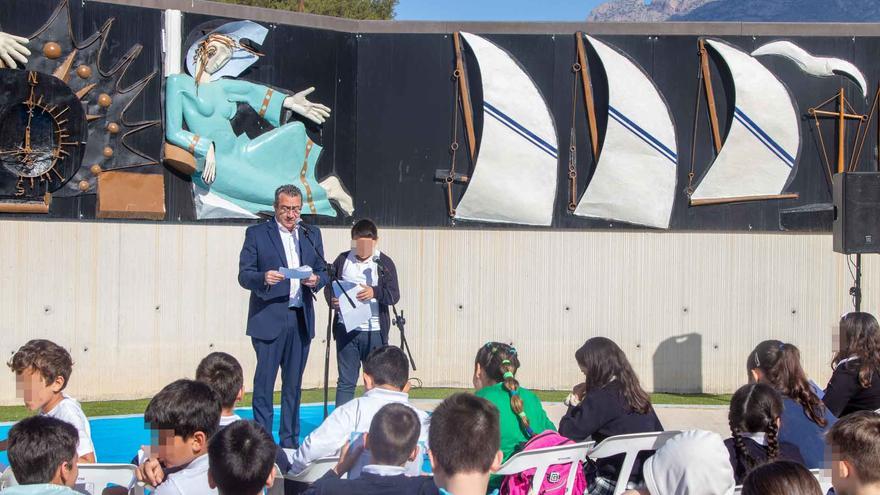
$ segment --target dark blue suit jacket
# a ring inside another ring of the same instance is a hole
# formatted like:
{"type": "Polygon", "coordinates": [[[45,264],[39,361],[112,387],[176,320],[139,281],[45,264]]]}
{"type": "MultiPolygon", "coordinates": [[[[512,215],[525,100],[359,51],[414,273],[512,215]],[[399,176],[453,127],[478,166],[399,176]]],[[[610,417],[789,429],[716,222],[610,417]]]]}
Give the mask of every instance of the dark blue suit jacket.
{"type": "MultiPolygon", "coordinates": [[[[265,273],[270,270],[277,270],[288,265],[276,220],[273,218],[266,222],[248,227],[240,256],[238,281],[242,287],[251,291],[246,335],[263,340],[272,340],[279,336],[283,329],[292,326],[295,315],[288,307],[291,280],[285,280],[272,286],[265,284],[265,273]]],[[[318,286],[312,291],[307,286],[302,286],[303,306],[309,338],[314,338],[314,298],[309,294],[319,291],[328,281],[327,269],[323,262],[323,249],[321,233],[317,227],[299,224],[299,253],[301,265],[311,266],[314,272],[319,278],[318,286]],[[307,233],[314,246],[306,238],[307,233]]],[[[292,283],[300,283],[297,279],[292,283]]]]}

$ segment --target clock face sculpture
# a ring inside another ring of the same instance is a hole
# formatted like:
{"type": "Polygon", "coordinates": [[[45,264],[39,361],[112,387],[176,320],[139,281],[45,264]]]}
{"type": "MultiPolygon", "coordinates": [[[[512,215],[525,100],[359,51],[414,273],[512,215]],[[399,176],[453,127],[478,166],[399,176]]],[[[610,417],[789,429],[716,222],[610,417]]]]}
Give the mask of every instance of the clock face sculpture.
{"type": "Polygon", "coordinates": [[[82,103],[65,83],[53,76],[35,71],[0,69],[0,196],[24,199],[38,197],[59,189],[76,174],[81,164],[87,127],[86,118],[82,103]]]}

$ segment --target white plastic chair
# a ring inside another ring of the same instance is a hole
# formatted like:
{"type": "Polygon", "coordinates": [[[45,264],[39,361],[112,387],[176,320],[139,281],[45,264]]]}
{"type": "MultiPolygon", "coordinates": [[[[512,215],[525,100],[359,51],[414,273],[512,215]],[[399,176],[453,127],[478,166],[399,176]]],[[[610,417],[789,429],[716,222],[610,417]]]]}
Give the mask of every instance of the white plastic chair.
{"type": "Polygon", "coordinates": [[[143,487],[137,483],[136,468],[133,464],[117,464],[103,463],[89,464],[83,463],[78,465],[79,473],[76,483],[75,489],[91,495],[102,495],[105,489],[112,485],[124,488],[128,494],[143,495],[143,487]]]}
{"type": "Polygon", "coordinates": [[[267,495],[285,495],[284,486],[284,478],[283,474],[277,464],[275,464],[274,467],[275,476],[274,481],[272,486],[263,491],[267,495]]]}
{"type": "Polygon", "coordinates": [[[317,460],[308,465],[303,471],[295,475],[289,474],[285,474],[284,477],[286,479],[303,483],[313,483],[322,477],[334,467],[335,467],[339,460],[339,456],[329,456],[317,460]]]}
{"type": "Polygon", "coordinates": [[[504,476],[517,474],[533,468],[537,470],[533,477],[530,493],[538,493],[547,471],[550,466],[554,465],[567,464],[571,465],[566,485],[565,495],[571,495],[575,478],[578,462],[585,461],[587,453],[596,443],[591,441],[572,444],[549,447],[519,452],[510,457],[495,474],[504,476]]]}
{"type": "Polygon", "coordinates": [[[627,489],[627,485],[632,472],[635,460],[639,453],[645,451],[654,451],[658,449],[669,439],[680,433],[680,431],[665,431],[663,432],[656,432],[621,435],[608,438],[601,442],[588,452],[588,457],[595,460],[625,454],[624,460],[620,470],[613,495],[620,495],[627,489]]]}
{"type": "Polygon", "coordinates": [[[13,486],[17,486],[18,484],[13,474],[11,467],[7,467],[0,476],[0,491],[13,486]]]}
{"type": "Polygon", "coordinates": [[[827,493],[831,490],[832,486],[832,482],[830,476],[825,476],[823,470],[817,469],[811,469],[810,471],[819,482],[822,493],[827,493]]]}

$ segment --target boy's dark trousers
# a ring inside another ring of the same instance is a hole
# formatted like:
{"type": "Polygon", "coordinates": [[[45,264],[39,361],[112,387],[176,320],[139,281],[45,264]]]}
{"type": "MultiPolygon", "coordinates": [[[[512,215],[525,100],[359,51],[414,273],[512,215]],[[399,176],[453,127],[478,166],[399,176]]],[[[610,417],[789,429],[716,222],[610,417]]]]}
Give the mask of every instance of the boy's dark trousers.
{"type": "Polygon", "coordinates": [[[337,351],[338,379],[335,404],[337,408],[354,398],[356,386],[360,377],[360,368],[362,363],[373,349],[380,347],[386,344],[383,340],[380,331],[364,331],[356,330],[349,333],[345,331],[344,325],[337,324],[334,329],[337,351]]]}

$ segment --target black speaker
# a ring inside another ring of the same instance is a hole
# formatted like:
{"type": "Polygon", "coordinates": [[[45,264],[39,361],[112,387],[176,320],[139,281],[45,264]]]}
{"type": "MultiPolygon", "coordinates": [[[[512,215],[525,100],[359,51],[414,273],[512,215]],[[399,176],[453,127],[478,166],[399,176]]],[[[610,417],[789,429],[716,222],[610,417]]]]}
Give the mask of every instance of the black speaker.
{"type": "Polygon", "coordinates": [[[880,172],[852,172],[833,175],[833,199],[835,214],[833,225],[833,248],[835,252],[846,254],[867,253],[880,253],[880,172]]]}

